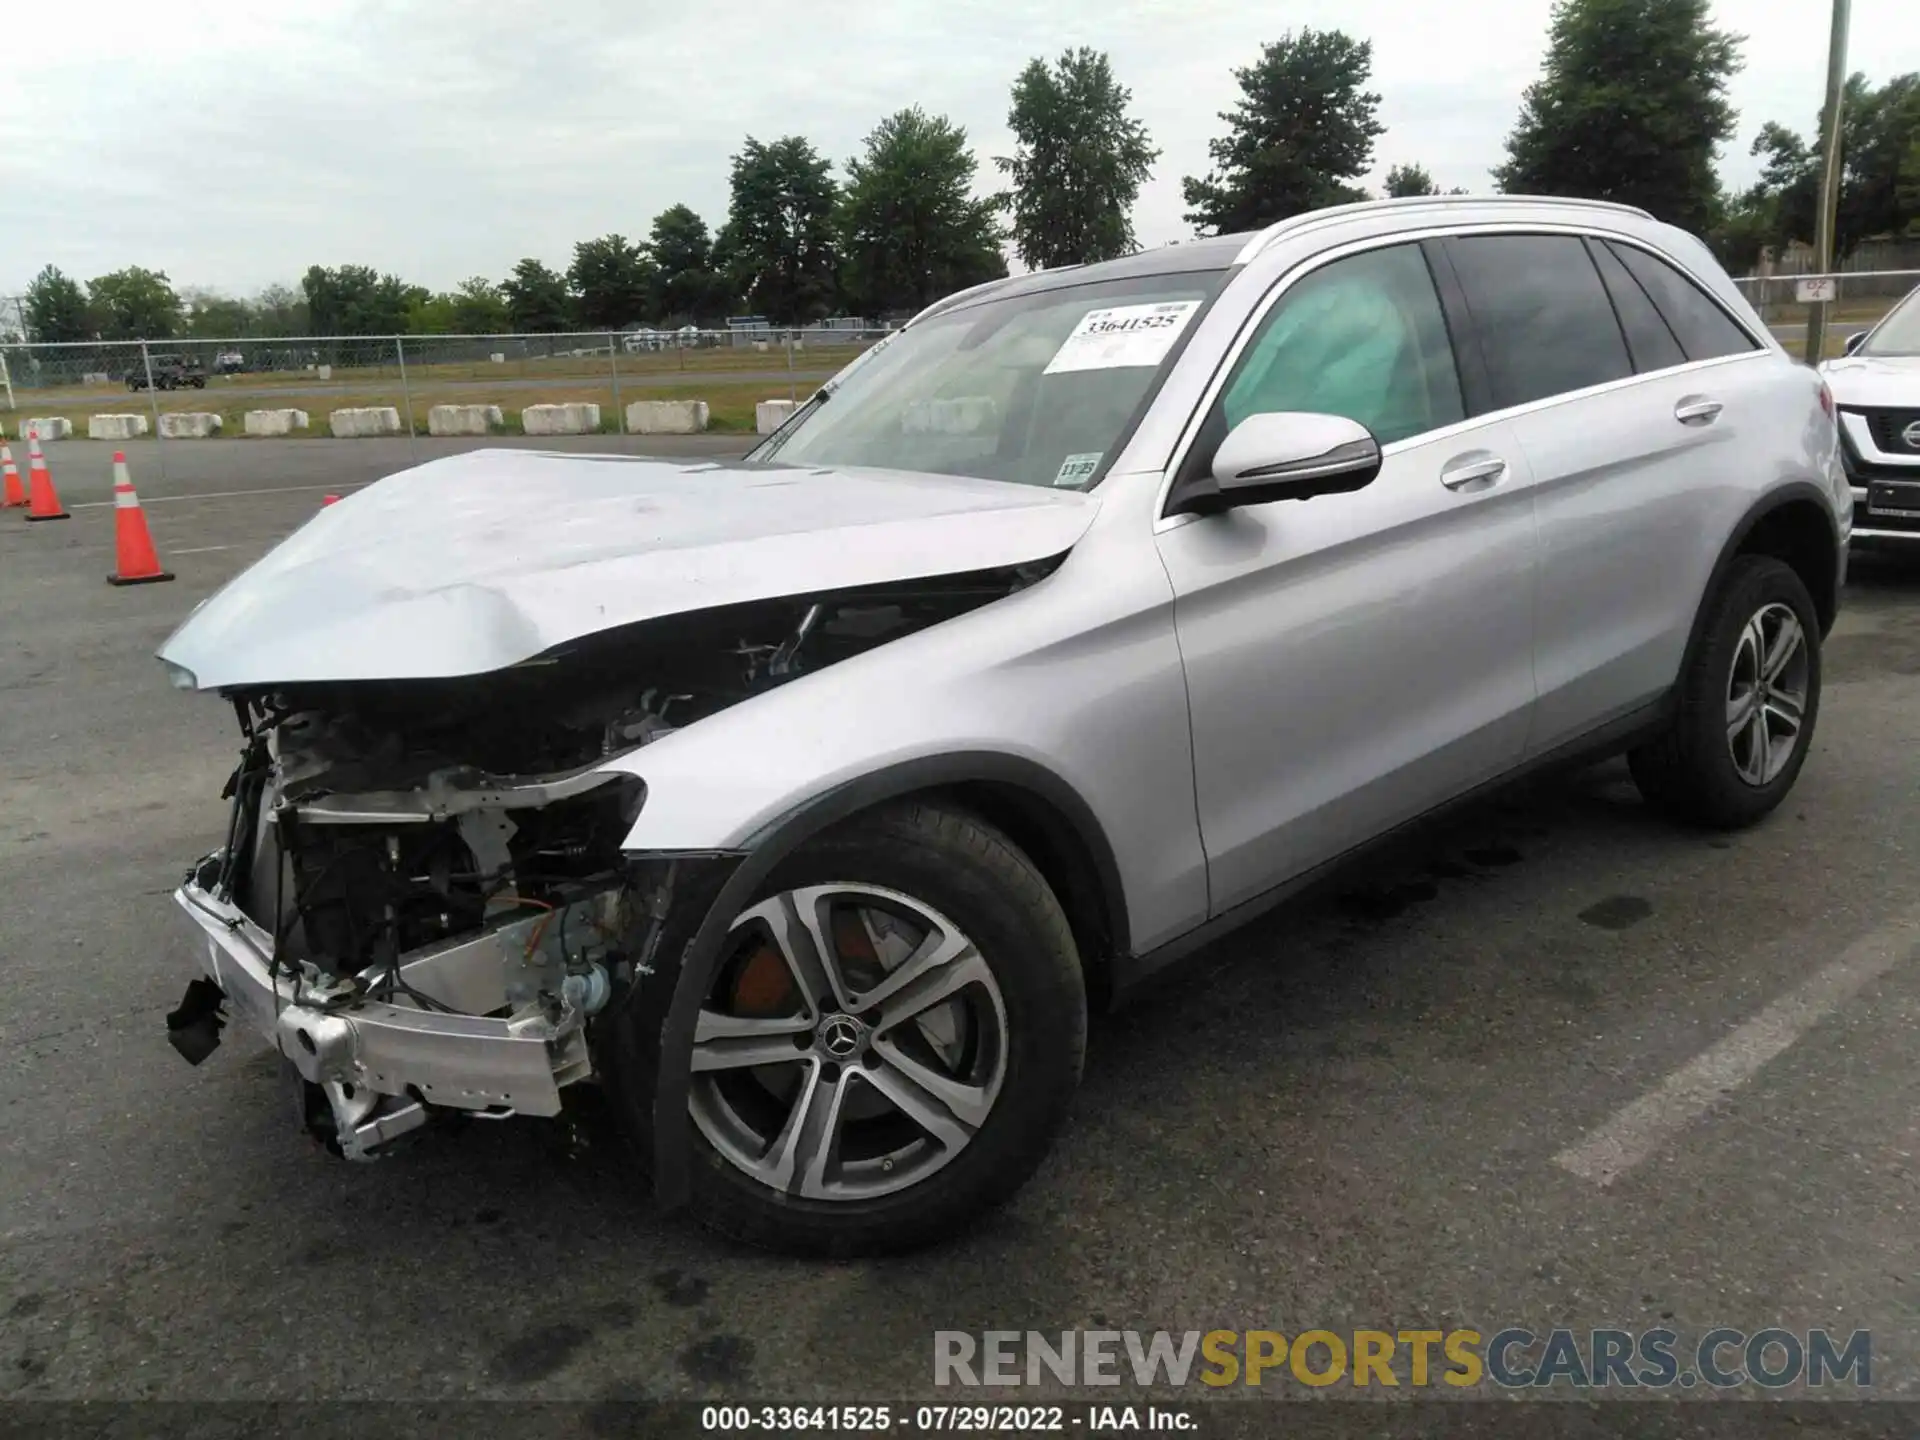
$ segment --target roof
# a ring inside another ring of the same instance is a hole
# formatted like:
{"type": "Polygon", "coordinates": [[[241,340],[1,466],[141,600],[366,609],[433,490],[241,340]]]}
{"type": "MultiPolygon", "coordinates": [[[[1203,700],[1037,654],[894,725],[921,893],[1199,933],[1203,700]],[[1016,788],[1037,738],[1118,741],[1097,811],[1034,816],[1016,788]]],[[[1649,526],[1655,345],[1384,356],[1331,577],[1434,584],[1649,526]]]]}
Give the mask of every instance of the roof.
{"type": "Polygon", "coordinates": [[[1598,211],[1650,220],[1654,217],[1642,209],[1599,200],[1515,195],[1451,195],[1396,198],[1328,207],[1293,216],[1260,230],[1206,238],[1141,251],[1112,261],[1056,268],[990,281],[936,301],[913,318],[912,324],[972,299],[1010,297],[1063,287],[1138,276],[1224,270],[1247,262],[1286,236],[1325,225],[1400,211],[1431,212],[1444,209],[1541,208],[1598,211]]]}

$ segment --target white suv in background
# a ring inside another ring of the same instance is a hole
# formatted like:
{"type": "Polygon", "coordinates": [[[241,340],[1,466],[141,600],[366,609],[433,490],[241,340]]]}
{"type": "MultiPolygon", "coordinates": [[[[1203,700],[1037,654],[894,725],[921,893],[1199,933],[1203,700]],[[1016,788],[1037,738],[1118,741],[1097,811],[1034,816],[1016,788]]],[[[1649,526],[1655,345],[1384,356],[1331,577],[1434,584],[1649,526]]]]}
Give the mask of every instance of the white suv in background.
{"type": "Polygon", "coordinates": [[[1876,545],[1920,543],[1920,288],[1914,289],[1874,327],[1848,338],[1845,357],[1821,366],[1838,408],[1844,458],[1854,503],[1853,541],[1876,545]]]}

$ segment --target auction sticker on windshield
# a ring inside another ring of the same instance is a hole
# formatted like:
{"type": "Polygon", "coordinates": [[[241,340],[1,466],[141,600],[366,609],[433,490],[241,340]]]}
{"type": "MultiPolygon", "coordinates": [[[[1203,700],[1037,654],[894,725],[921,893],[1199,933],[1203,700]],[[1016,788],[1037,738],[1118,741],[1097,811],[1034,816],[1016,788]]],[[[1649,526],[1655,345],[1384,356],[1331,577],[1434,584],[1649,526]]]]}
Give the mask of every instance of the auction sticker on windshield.
{"type": "Polygon", "coordinates": [[[1103,308],[1087,312],[1045,367],[1044,374],[1110,368],[1158,366],[1203,302],[1192,300],[1103,308]]]}

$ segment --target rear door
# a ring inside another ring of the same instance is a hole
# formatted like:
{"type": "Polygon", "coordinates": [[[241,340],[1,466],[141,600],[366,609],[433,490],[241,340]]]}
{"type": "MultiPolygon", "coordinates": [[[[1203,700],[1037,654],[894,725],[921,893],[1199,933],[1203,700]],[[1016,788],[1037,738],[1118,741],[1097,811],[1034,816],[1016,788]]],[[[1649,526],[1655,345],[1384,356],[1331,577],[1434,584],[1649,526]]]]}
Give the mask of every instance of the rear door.
{"type": "Polygon", "coordinates": [[[1565,233],[1487,233],[1454,237],[1447,246],[1486,366],[1496,409],[1506,413],[1533,472],[1541,549],[1534,659],[1538,696],[1527,754],[1548,752],[1656,700],[1673,684],[1698,599],[1699,551],[1720,526],[1727,487],[1750,490],[1753,477],[1737,475],[1741,442],[1754,427],[1753,407],[1764,402],[1764,367],[1739,363],[1758,347],[1713,301],[1665,261],[1626,241],[1565,233]]]}

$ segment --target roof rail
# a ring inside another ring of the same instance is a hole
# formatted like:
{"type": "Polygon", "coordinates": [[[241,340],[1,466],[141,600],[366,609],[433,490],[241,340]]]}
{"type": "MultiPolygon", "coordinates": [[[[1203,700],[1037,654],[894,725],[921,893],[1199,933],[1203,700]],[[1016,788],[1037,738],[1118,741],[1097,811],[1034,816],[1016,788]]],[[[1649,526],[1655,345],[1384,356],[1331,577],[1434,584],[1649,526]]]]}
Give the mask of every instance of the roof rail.
{"type": "Polygon", "coordinates": [[[1389,209],[1438,209],[1473,206],[1529,205],[1608,210],[1650,220],[1655,218],[1645,209],[1615,202],[1573,197],[1502,194],[1498,195],[1437,195],[1404,197],[1358,202],[1308,211],[1277,222],[1251,236],[1235,257],[1236,266],[1248,263],[1280,238],[1328,221],[1389,209]]]}
{"type": "MultiPolygon", "coordinates": [[[[964,300],[980,296],[1025,276],[1007,275],[950,294],[932,302],[917,313],[900,328],[905,329],[946,310],[964,300]]],[[[1046,267],[1027,274],[1047,273],[1051,270],[1081,268],[1077,266],[1046,267]]]]}

